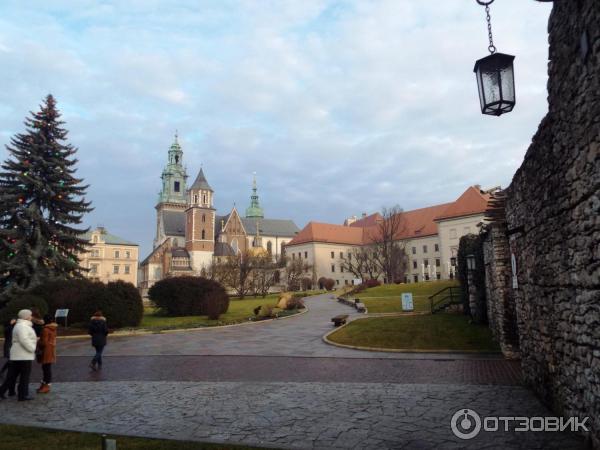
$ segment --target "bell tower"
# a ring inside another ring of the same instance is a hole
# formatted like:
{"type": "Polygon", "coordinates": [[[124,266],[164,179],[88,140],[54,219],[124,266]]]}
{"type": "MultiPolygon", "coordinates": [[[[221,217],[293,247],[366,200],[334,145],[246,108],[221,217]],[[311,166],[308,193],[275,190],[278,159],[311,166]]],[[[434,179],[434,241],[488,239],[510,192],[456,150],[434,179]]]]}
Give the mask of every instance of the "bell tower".
{"type": "Polygon", "coordinates": [[[185,233],[185,247],[189,254],[192,266],[195,272],[200,272],[203,268],[207,268],[211,263],[214,252],[215,234],[215,210],[213,206],[213,196],[214,192],[208,183],[201,168],[194,182],[188,191],[187,196],[186,222],[185,233]]]}

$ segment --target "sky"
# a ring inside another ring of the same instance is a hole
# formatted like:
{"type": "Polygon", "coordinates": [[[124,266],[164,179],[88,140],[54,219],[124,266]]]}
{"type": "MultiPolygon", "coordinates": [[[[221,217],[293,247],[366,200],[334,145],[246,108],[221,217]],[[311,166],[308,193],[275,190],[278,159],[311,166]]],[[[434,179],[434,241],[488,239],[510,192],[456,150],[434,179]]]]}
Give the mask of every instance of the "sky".
{"type": "Polygon", "coordinates": [[[77,0],[30,1],[2,0],[0,8],[0,160],[9,157],[4,146],[14,134],[23,131],[23,120],[51,92],[56,98],[69,132],[69,142],[78,148],[78,174],[90,185],[87,196],[96,209],[84,218],[87,226],[103,225],[111,232],[139,244],[142,258],[150,252],[156,226],[155,206],[170,143],[177,129],[191,183],[201,166],[215,192],[215,205],[219,213],[227,213],[235,205],[242,211],[248,206],[253,172],[257,173],[260,200],[267,217],[293,219],[301,229],[310,221],[342,223],[346,217],[397,205],[407,210],[455,200],[469,185],[508,186],[547,108],[547,22],[552,3],[518,0],[498,0],[490,6],[497,51],[515,55],[516,108],[502,117],[481,116],[473,67],[476,60],[487,55],[487,28],[484,9],[473,0],[209,0],[77,0]]]}

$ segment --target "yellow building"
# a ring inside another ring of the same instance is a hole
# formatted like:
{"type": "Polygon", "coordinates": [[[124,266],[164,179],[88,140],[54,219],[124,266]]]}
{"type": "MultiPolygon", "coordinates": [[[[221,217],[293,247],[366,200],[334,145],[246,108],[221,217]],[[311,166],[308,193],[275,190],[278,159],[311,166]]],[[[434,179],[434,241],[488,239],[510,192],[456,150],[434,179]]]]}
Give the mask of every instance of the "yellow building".
{"type": "Polygon", "coordinates": [[[137,244],[125,240],[110,233],[103,227],[99,227],[90,231],[82,237],[90,242],[89,252],[80,255],[81,266],[90,270],[86,273],[87,277],[94,280],[105,282],[120,280],[132,283],[137,286],[138,262],[139,253],[137,244]]]}

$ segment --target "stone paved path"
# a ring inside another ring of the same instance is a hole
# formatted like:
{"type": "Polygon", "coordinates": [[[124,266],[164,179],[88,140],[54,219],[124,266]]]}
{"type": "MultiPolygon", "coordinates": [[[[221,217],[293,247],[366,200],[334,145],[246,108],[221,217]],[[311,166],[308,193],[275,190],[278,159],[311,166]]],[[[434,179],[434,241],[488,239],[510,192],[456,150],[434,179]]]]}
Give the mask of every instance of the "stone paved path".
{"type": "MultiPolygon", "coordinates": [[[[357,316],[352,309],[324,296],[307,299],[310,312],[293,318],[221,329],[125,337],[110,336],[103,372],[91,373],[86,367],[92,352],[88,339],[59,340],[53,393],[39,396],[32,402],[0,401],[0,422],[86,431],[226,443],[237,443],[280,448],[342,448],[365,449],[405,448],[434,449],[483,448],[512,449],[582,449],[582,439],[570,433],[522,433],[510,432],[482,433],[473,440],[463,442],[451,434],[450,418],[459,409],[470,408],[485,416],[493,415],[514,416],[553,415],[521,384],[518,362],[503,360],[499,355],[365,352],[331,346],[322,341],[322,335],[332,329],[330,318],[342,312],[357,316]]],[[[33,380],[40,376],[36,366],[33,380]]]]}
{"type": "Polygon", "coordinates": [[[105,382],[101,383],[59,383],[54,393],[24,404],[9,400],[0,402],[0,422],[67,429],[215,442],[239,443],[283,448],[426,449],[583,449],[581,439],[569,433],[545,433],[482,432],[473,440],[463,441],[453,436],[449,420],[458,409],[469,407],[483,416],[542,416],[548,414],[530,392],[522,387],[409,384],[313,383],[167,382],[105,382]]]}
{"type": "MultiPolygon", "coordinates": [[[[309,298],[305,300],[310,311],[297,317],[231,327],[202,329],[197,331],[131,336],[109,336],[109,342],[105,351],[107,356],[114,355],[243,355],[266,356],[341,357],[349,358],[439,359],[448,359],[449,355],[444,353],[438,354],[376,352],[360,351],[332,346],[322,342],[322,336],[332,329],[331,317],[341,313],[349,314],[351,318],[361,315],[352,308],[339,303],[328,294],[309,298]]],[[[88,338],[61,340],[58,347],[58,355],[79,356],[88,356],[92,350],[88,338]]],[[[482,355],[461,354],[453,357],[482,359],[482,355]]],[[[500,359],[500,355],[490,355],[485,357],[500,359]]]]}

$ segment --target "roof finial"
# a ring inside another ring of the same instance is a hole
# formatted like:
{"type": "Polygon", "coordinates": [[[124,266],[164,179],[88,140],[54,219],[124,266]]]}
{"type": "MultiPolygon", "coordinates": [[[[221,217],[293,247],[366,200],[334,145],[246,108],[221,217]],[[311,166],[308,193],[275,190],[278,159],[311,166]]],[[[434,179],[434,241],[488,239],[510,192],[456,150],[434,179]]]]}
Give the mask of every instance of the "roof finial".
{"type": "Polygon", "coordinates": [[[178,143],[178,131],[176,128],[175,133],[175,143],[178,143]]]}

